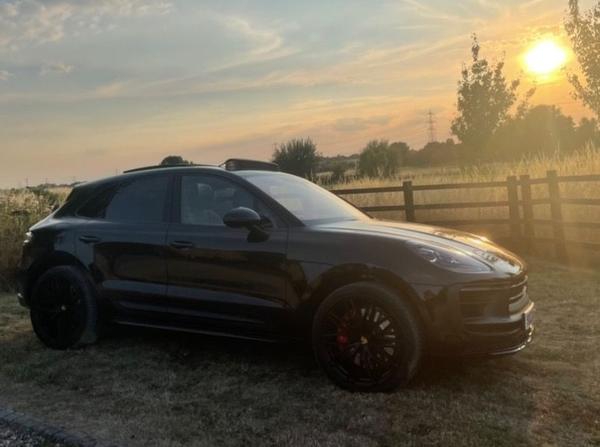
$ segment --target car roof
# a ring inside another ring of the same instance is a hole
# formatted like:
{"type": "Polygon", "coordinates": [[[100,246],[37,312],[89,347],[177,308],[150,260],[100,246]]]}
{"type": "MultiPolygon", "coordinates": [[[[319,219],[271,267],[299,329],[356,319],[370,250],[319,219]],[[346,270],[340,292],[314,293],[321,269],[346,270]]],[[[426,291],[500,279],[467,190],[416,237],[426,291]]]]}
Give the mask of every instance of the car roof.
{"type": "Polygon", "coordinates": [[[212,171],[225,172],[224,169],[216,166],[206,165],[183,165],[181,166],[166,166],[161,168],[145,169],[126,171],[120,174],[106,177],[99,179],[81,183],[76,188],[94,189],[95,187],[112,183],[119,182],[125,179],[168,173],[173,173],[191,171],[212,171]]]}
{"type": "MultiPolygon", "coordinates": [[[[88,182],[82,183],[74,187],[69,197],[74,197],[74,200],[67,200],[62,209],[68,213],[71,209],[80,205],[79,202],[86,197],[106,188],[109,188],[127,179],[141,178],[165,174],[180,173],[217,173],[221,176],[243,178],[255,175],[274,175],[276,174],[285,176],[290,175],[282,172],[265,169],[251,169],[229,170],[222,167],[209,165],[182,165],[179,166],[154,167],[150,169],[139,169],[88,182]]],[[[289,220],[295,224],[302,224],[299,220],[288,211],[276,202],[273,204],[285,214],[284,219],[289,220]]],[[[267,195],[263,191],[262,195],[267,195]]]]}
{"type": "Polygon", "coordinates": [[[233,175],[244,178],[244,177],[259,174],[283,174],[279,171],[264,170],[258,169],[228,170],[220,166],[208,165],[179,165],[177,166],[153,167],[135,169],[123,172],[123,173],[86,182],[79,184],[75,188],[81,190],[91,190],[106,185],[123,181],[124,179],[163,174],[166,173],[199,172],[217,172],[229,175],[233,175]]]}

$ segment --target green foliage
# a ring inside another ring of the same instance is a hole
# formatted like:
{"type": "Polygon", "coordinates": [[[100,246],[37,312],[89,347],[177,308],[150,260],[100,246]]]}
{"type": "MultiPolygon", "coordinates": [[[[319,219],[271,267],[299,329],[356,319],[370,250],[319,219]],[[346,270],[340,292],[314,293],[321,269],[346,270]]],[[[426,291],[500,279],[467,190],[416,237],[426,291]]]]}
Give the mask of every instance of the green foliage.
{"type": "Polygon", "coordinates": [[[508,120],[503,126],[499,128],[489,142],[487,150],[490,158],[497,160],[518,160],[524,156],[560,153],[566,154],[590,144],[595,145],[600,144],[600,134],[596,120],[583,119],[577,127],[572,118],[564,115],[557,106],[540,105],[529,110],[520,117],[515,117],[508,120]]]}
{"type": "Polygon", "coordinates": [[[162,166],[170,166],[187,165],[191,165],[194,163],[192,162],[184,159],[182,156],[178,155],[169,155],[162,160],[160,164],[162,166]]]}
{"type": "Polygon", "coordinates": [[[404,163],[410,148],[405,142],[397,142],[390,145],[387,140],[372,140],[366,146],[359,155],[358,170],[360,175],[372,178],[377,177],[390,177],[395,175],[400,165],[404,163]]]}
{"type": "Polygon", "coordinates": [[[407,143],[399,141],[390,144],[388,151],[389,151],[388,160],[390,167],[393,171],[390,175],[396,172],[396,169],[400,166],[406,163],[407,156],[410,151],[410,147],[407,143]]]}
{"type": "Polygon", "coordinates": [[[460,153],[461,145],[458,145],[450,138],[443,142],[428,142],[421,150],[415,151],[410,151],[406,157],[406,164],[414,166],[429,166],[447,164],[457,164],[460,160],[460,153]]]}
{"type": "Polygon", "coordinates": [[[337,169],[341,169],[340,166],[346,171],[348,170],[355,169],[357,164],[359,155],[358,154],[346,155],[338,155],[332,156],[321,156],[318,162],[317,172],[331,172],[337,169]]]}
{"type": "Polygon", "coordinates": [[[579,63],[584,81],[575,74],[570,74],[569,79],[574,89],[574,96],[579,99],[600,119],[600,1],[594,7],[582,14],[579,9],[578,0],[569,0],[569,9],[567,18],[565,22],[565,28],[572,43],[573,50],[579,63]]]}
{"type": "Polygon", "coordinates": [[[507,119],[509,111],[517,99],[516,92],[520,82],[516,80],[508,82],[503,74],[504,62],[499,60],[495,65],[489,64],[487,60],[480,57],[480,46],[476,36],[474,35],[471,49],[472,59],[470,66],[464,66],[458,86],[458,93],[457,106],[459,114],[452,122],[451,130],[470,151],[477,157],[482,155],[474,152],[481,151],[498,127],[507,119]]]}
{"type": "Polygon", "coordinates": [[[329,179],[331,183],[340,183],[344,181],[345,180],[346,170],[346,166],[342,164],[337,164],[333,167],[331,175],[329,179]]]}
{"type": "Polygon", "coordinates": [[[308,178],[312,178],[315,172],[319,156],[316,146],[310,138],[300,138],[291,140],[278,146],[273,153],[272,157],[272,161],[277,164],[282,171],[302,177],[308,178]]]}

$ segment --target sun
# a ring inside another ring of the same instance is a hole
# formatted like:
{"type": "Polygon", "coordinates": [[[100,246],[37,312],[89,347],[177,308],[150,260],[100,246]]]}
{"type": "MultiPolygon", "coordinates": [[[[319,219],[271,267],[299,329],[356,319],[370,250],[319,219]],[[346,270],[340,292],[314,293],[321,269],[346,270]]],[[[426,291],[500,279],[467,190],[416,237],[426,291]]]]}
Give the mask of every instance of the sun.
{"type": "Polygon", "coordinates": [[[545,40],[537,43],[526,52],[525,57],[525,65],[529,71],[538,75],[549,75],[562,67],[566,63],[567,55],[566,50],[552,40],[545,40]]]}

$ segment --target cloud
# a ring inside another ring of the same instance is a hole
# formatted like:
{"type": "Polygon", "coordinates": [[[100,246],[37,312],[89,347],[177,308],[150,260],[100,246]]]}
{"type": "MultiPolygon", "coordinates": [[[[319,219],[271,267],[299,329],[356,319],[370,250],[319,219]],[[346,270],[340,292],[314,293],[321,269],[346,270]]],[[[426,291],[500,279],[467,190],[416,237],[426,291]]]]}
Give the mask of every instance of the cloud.
{"type": "Polygon", "coordinates": [[[9,78],[13,76],[12,73],[9,72],[5,70],[0,70],[0,81],[7,81],[9,78]]]}
{"type": "Polygon", "coordinates": [[[51,64],[45,64],[41,67],[40,72],[40,76],[45,76],[50,74],[54,74],[65,75],[71,73],[75,66],[63,63],[53,63],[51,64]]]}
{"type": "MultiPolygon", "coordinates": [[[[471,23],[474,21],[472,17],[462,13],[458,14],[444,11],[442,8],[429,5],[420,0],[403,0],[402,3],[408,9],[422,18],[435,21],[439,23],[441,22],[445,22],[457,24],[462,24],[471,23]]],[[[454,12],[456,10],[456,4],[452,3],[454,12]]]]}
{"type": "Polygon", "coordinates": [[[168,13],[171,9],[171,3],[165,0],[83,0],[79,1],[71,0],[9,0],[0,4],[0,49],[17,50],[26,45],[36,45],[49,42],[59,41],[71,33],[86,31],[96,31],[105,27],[109,28],[113,18],[162,14],[168,13]]]}
{"type": "Polygon", "coordinates": [[[298,50],[285,44],[282,30],[272,24],[270,25],[262,25],[244,17],[220,14],[213,11],[207,11],[205,15],[224,28],[225,32],[242,42],[244,47],[244,51],[236,56],[234,61],[211,68],[207,73],[216,73],[258,63],[274,60],[295,54],[298,50]]]}
{"type": "Polygon", "coordinates": [[[364,130],[373,127],[385,126],[391,121],[391,117],[387,115],[380,115],[367,118],[355,117],[338,119],[334,124],[334,129],[341,132],[355,132],[364,130]]]}
{"type": "Polygon", "coordinates": [[[124,81],[115,81],[110,83],[101,85],[94,90],[92,97],[95,98],[112,98],[117,97],[125,92],[125,87],[129,84],[124,81]]]}

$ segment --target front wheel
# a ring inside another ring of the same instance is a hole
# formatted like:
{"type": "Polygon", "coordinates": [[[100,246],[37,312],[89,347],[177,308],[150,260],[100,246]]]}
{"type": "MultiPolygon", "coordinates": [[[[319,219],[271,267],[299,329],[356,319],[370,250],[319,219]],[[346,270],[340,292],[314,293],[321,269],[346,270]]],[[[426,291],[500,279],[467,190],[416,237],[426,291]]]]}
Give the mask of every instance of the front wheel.
{"type": "Polygon", "coordinates": [[[71,266],[58,266],[50,269],[41,275],[33,287],[30,303],[30,313],[33,329],[40,340],[49,347],[55,349],[68,349],[91,343],[96,340],[97,322],[97,305],[93,288],[85,274],[78,268],[71,266]]]}
{"type": "Polygon", "coordinates": [[[313,347],[317,360],[330,378],[341,387],[355,391],[387,391],[406,384],[417,372],[423,353],[423,335],[420,323],[411,306],[395,293],[387,288],[377,284],[364,282],[345,286],[332,293],[320,306],[313,321],[312,338],[313,347]]]}

